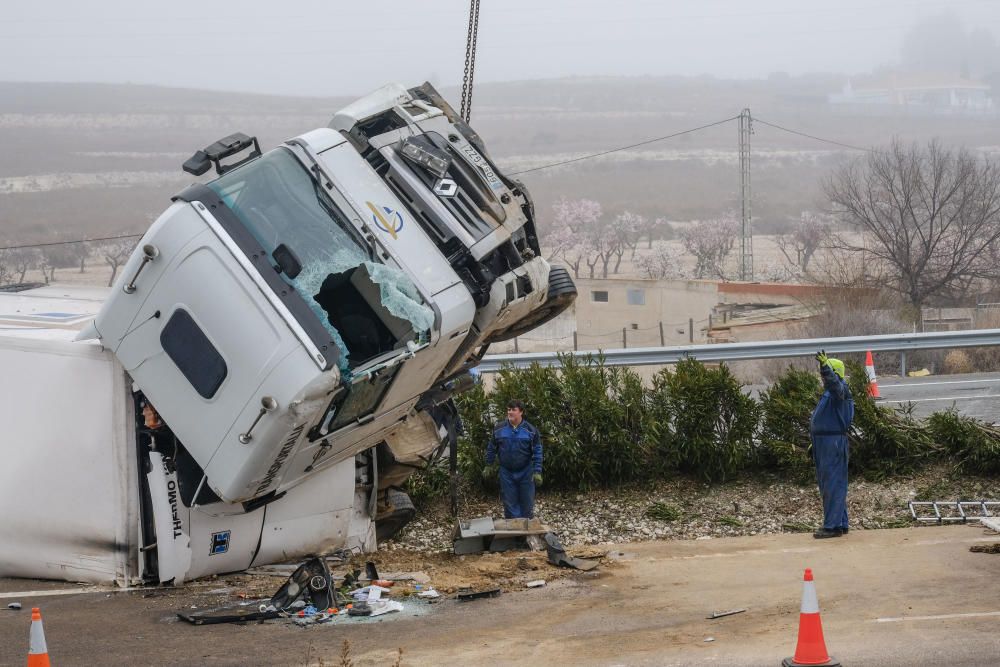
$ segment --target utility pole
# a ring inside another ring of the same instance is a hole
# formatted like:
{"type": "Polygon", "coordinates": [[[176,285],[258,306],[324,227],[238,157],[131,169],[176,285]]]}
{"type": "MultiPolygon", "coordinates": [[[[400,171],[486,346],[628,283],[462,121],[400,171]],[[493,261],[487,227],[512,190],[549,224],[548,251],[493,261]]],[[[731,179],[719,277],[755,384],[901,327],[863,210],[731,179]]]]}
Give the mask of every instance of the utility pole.
{"type": "Polygon", "coordinates": [[[739,149],[741,200],[741,249],[739,273],[740,279],[744,281],[753,281],[754,272],[753,267],[752,233],[750,163],[750,137],[752,133],[752,120],[749,108],[744,108],[739,117],[739,149]]]}

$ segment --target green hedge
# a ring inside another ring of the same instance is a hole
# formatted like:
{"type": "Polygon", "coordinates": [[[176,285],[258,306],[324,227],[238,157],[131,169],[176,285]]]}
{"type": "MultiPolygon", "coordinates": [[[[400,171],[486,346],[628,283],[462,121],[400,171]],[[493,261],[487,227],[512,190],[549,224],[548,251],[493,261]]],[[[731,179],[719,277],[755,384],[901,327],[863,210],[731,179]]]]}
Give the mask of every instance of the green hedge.
{"type": "MultiPolygon", "coordinates": [[[[632,369],[606,366],[600,357],[577,358],[565,354],[558,369],[535,365],[525,370],[505,368],[495,375],[491,393],[478,386],[457,399],[465,428],[459,444],[459,464],[465,479],[475,485],[495,489],[495,479],[483,477],[486,444],[493,426],[505,418],[505,403],[514,398],[526,401],[526,418],[539,428],[543,439],[545,488],[585,490],[684,474],[712,482],[729,479],[744,472],[763,469],[777,471],[800,483],[814,479],[809,436],[810,416],[823,389],[818,374],[790,368],[757,398],[752,397],[724,364],[709,367],[695,360],[685,360],[653,377],[647,386],[632,369]]],[[[892,409],[869,398],[863,366],[848,362],[848,381],[855,399],[855,419],[851,434],[851,473],[876,478],[911,471],[932,460],[952,460],[964,471],[984,473],[1000,471],[1000,430],[949,411],[935,414],[926,421],[917,420],[908,409],[892,409]]],[[[440,490],[440,479],[433,479],[427,486],[440,490]]]]}

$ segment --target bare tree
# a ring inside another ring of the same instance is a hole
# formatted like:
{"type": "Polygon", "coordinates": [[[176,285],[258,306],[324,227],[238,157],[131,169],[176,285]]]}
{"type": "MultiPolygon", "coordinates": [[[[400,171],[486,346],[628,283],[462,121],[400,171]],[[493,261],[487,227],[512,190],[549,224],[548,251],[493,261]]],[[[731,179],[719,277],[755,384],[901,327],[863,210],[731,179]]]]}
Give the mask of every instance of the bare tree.
{"type": "Polygon", "coordinates": [[[683,274],[681,268],[681,259],[678,251],[663,244],[658,244],[651,253],[640,255],[635,261],[636,267],[651,279],[674,279],[681,278],[683,274]]]}
{"type": "Polygon", "coordinates": [[[0,261],[6,268],[6,273],[5,282],[23,283],[27,272],[38,264],[38,253],[36,249],[28,247],[20,247],[0,251],[0,261]]]}
{"type": "Polygon", "coordinates": [[[807,273],[809,264],[817,250],[830,241],[833,225],[832,217],[808,212],[802,212],[799,218],[787,233],[777,235],[775,239],[776,245],[790,265],[797,268],[803,274],[807,273]]]}
{"type": "Polygon", "coordinates": [[[889,147],[871,152],[866,159],[838,168],[825,185],[825,190],[840,218],[860,231],[863,239],[862,245],[844,244],[849,249],[862,252],[886,268],[886,286],[898,292],[911,305],[913,321],[918,321],[923,305],[934,297],[963,295],[977,279],[998,273],[989,261],[990,249],[1000,243],[1000,164],[977,158],[964,149],[949,150],[935,140],[923,147],[916,145],[905,146],[895,139],[889,147]]]}
{"type": "Polygon", "coordinates": [[[38,246],[38,261],[37,266],[42,271],[44,279],[47,284],[55,280],[55,270],[58,268],[65,268],[77,265],[74,254],[70,249],[71,244],[64,244],[60,243],[58,244],[38,246]]]}
{"type": "Polygon", "coordinates": [[[578,242],[578,238],[574,233],[570,226],[565,224],[561,224],[558,226],[550,226],[543,237],[542,244],[546,259],[553,261],[557,259],[578,242]]]}
{"type": "Polygon", "coordinates": [[[103,242],[101,251],[102,255],[112,270],[108,283],[109,287],[113,285],[119,267],[127,261],[137,243],[137,239],[131,238],[125,238],[103,242]]]}
{"type": "MultiPolygon", "coordinates": [[[[550,257],[560,256],[572,268],[575,277],[579,278],[581,265],[595,254],[593,242],[598,235],[602,209],[599,202],[587,199],[571,200],[562,198],[553,204],[554,216],[552,231],[545,239],[550,251],[550,257]]],[[[593,267],[591,267],[591,277],[593,277],[593,267]]]]}
{"type": "Polygon", "coordinates": [[[672,234],[672,225],[663,218],[657,218],[648,222],[644,231],[647,241],[647,250],[653,250],[653,243],[656,238],[670,238],[672,234]]]}
{"type": "Polygon", "coordinates": [[[729,213],[720,218],[698,221],[689,226],[680,234],[684,248],[696,258],[695,277],[700,278],[714,277],[726,280],[725,261],[734,248],[735,241],[739,235],[739,223],[734,214],[729,213]]]}
{"type": "Polygon", "coordinates": [[[584,260],[588,267],[590,279],[595,277],[595,269],[599,263],[602,267],[602,277],[607,278],[609,265],[616,243],[608,231],[598,223],[594,223],[585,230],[584,239],[584,260]]]}
{"type": "Polygon", "coordinates": [[[68,252],[79,264],[79,273],[85,273],[85,262],[89,257],[90,251],[90,247],[88,243],[83,241],[78,242],[67,245],[68,252]]]}
{"type": "Polygon", "coordinates": [[[623,256],[626,250],[631,250],[631,258],[634,258],[640,237],[648,225],[647,220],[644,216],[632,213],[626,210],[613,219],[608,230],[610,245],[609,252],[616,260],[613,270],[614,275],[619,273],[623,256]]]}
{"type": "Polygon", "coordinates": [[[24,248],[18,248],[10,250],[12,266],[17,275],[17,282],[21,283],[25,282],[25,276],[29,270],[38,265],[39,259],[38,249],[26,247],[24,248]]]}
{"type": "Polygon", "coordinates": [[[13,282],[14,270],[13,270],[10,256],[11,250],[0,250],[0,286],[6,285],[13,282]]]}

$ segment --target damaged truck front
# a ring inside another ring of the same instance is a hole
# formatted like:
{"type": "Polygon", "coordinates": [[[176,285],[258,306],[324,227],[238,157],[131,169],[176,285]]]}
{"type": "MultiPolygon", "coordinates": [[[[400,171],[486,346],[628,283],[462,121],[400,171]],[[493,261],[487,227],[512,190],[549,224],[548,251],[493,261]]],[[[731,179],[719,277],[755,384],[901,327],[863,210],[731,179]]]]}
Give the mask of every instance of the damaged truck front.
{"type": "MultiPolygon", "coordinates": [[[[478,137],[428,83],[410,90],[388,85],[335,114],[330,127],[314,130],[263,153],[254,138],[235,133],[196,153],[183,167],[198,176],[215,166],[218,178],[183,190],[147,231],[94,319],[70,342],[0,338],[0,356],[18,360],[25,382],[59,383],[58,404],[46,403],[47,412],[76,416],[82,406],[115,419],[95,443],[75,425],[60,443],[55,425],[35,426],[47,434],[17,458],[21,472],[41,478],[44,458],[62,456],[57,479],[61,496],[87,498],[87,480],[72,477],[73,459],[114,490],[97,510],[50,503],[17,516],[27,486],[22,475],[3,491],[4,522],[25,536],[20,547],[0,546],[0,575],[177,583],[190,578],[340,549],[369,550],[408,521],[414,510],[400,487],[410,473],[438,457],[454,439],[457,415],[451,396],[471,385],[470,373],[490,344],[529,330],[565,310],[577,293],[567,274],[541,258],[530,199],[524,187],[498,171],[478,137]],[[47,529],[46,514],[69,516],[111,511],[115,517],[93,531],[47,529]],[[87,396],[81,373],[108,378],[87,396]],[[66,355],[83,356],[93,368],[58,363],[66,355]],[[75,437],[90,443],[73,452],[75,437]]],[[[32,440],[33,396],[14,396],[7,408],[21,438],[32,440]]]]}

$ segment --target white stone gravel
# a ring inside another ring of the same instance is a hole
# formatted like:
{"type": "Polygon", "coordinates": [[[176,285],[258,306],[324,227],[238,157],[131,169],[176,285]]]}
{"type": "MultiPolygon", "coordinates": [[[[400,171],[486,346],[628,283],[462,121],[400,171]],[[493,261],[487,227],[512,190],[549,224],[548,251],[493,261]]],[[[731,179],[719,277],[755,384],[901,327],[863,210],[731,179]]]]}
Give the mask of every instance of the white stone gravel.
{"type": "MultiPolygon", "coordinates": [[[[713,486],[684,478],[621,489],[571,493],[540,490],[536,503],[536,515],[556,532],[568,547],[661,539],[709,539],[718,537],[812,530],[822,522],[822,508],[815,484],[795,484],[774,476],[764,475],[713,486]],[[663,521],[646,516],[647,509],[655,502],[676,506],[682,514],[676,521],[663,521]]],[[[901,527],[913,524],[906,502],[915,500],[1000,500],[1000,479],[954,476],[950,467],[936,465],[914,475],[880,482],[856,480],[849,483],[848,504],[852,530],[901,527]]],[[[421,507],[416,518],[394,539],[380,546],[383,550],[404,549],[431,552],[451,550],[454,523],[448,512],[448,499],[438,499],[421,507]]],[[[466,491],[461,502],[461,517],[468,518],[487,515],[502,517],[500,498],[486,499],[466,491]]]]}

